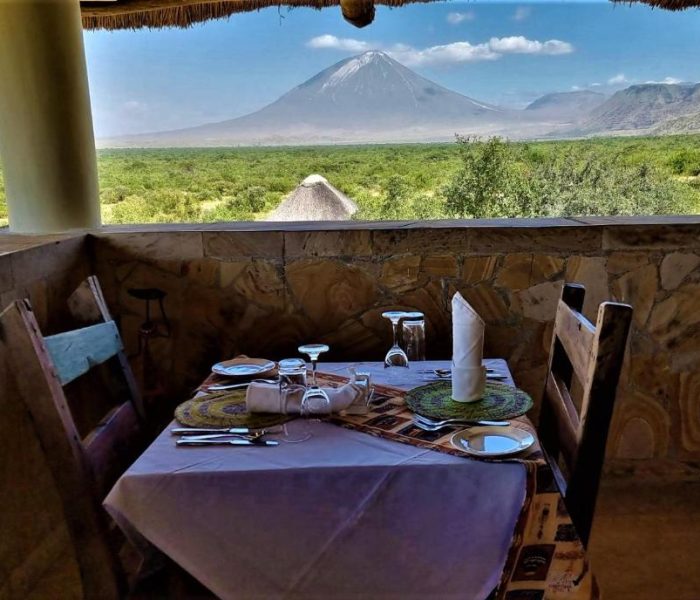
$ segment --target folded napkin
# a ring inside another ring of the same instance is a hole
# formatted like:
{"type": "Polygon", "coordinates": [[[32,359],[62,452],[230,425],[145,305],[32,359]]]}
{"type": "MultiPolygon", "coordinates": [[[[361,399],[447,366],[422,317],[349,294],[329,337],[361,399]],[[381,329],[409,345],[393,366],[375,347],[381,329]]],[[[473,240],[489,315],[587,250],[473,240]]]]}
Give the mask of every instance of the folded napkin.
{"type": "Polygon", "coordinates": [[[460,293],[456,293],[452,299],[453,343],[452,374],[452,399],[458,402],[473,402],[481,399],[485,388],[486,378],[486,369],[482,365],[485,324],[482,319],[468,302],[464,299],[460,293]]]}
{"type": "MultiPolygon", "coordinates": [[[[248,412],[259,413],[299,414],[301,402],[304,392],[304,386],[292,385],[281,391],[278,384],[254,382],[248,386],[246,397],[246,407],[248,412]]],[[[357,401],[361,400],[364,395],[364,389],[351,382],[339,388],[324,388],[329,397],[332,413],[340,413],[349,409],[357,401]]]]}

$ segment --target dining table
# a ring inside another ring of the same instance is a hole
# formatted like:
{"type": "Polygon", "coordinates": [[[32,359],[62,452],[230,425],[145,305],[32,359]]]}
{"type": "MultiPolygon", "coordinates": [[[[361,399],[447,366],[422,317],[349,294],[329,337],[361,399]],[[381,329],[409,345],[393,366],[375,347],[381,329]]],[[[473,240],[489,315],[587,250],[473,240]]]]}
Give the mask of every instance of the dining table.
{"type": "MultiPolygon", "coordinates": [[[[342,385],[354,370],[370,374],[375,397],[368,414],[290,421],[288,429],[301,428],[311,436],[299,443],[281,441],[276,447],[244,446],[178,447],[170,430],[177,424],[172,422],[120,478],[104,501],[105,509],[137,547],[162,552],[219,597],[226,599],[416,599],[517,600],[598,598],[599,592],[585,553],[538,443],[524,454],[499,460],[478,460],[450,445],[455,426],[438,432],[411,433],[410,415],[402,399],[407,391],[439,379],[434,369],[449,369],[450,361],[415,361],[406,369],[373,362],[320,363],[318,376],[323,385],[342,385]]],[[[489,372],[507,385],[515,385],[505,359],[485,359],[489,372]]],[[[537,434],[527,416],[517,417],[517,424],[537,434]]]]}

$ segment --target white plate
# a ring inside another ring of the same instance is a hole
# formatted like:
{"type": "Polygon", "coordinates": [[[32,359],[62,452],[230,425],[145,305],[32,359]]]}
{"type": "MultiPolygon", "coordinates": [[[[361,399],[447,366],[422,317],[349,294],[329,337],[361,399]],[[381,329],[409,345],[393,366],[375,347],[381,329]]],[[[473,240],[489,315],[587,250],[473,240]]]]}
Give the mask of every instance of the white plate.
{"type": "Polygon", "coordinates": [[[264,359],[248,359],[238,358],[214,364],[212,368],[212,372],[221,375],[231,377],[238,377],[262,375],[274,370],[275,366],[275,362],[264,359]]]}
{"type": "Polygon", "coordinates": [[[504,427],[486,426],[472,427],[455,433],[451,438],[451,442],[454,447],[471,455],[483,457],[490,457],[507,456],[521,452],[534,444],[535,440],[534,436],[527,430],[511,426],[504,427]]]}

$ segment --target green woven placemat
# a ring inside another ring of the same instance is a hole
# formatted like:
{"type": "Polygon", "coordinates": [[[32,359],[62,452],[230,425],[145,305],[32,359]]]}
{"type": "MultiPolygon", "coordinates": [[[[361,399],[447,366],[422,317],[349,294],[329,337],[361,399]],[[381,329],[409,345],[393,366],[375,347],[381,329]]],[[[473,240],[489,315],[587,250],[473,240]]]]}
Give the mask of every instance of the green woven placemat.
{"type": "Polygon", "coordinates": [[[187,401],[179,405],[175,411],[175,418],[181,425],[193,427],[239,427],[259,428],[270,427],[284,423],[292,419],[290,415],[253,413],[246,412],[245,396],[246,398],[246,390],[235,390],[208,394],[187,401]]]}
{"type": "Polygon", "coordinates": [[[523,415],[532,407],[533,402],[529,395],[520,390],[504,384],[487,381],[483,398],[478,401],[467,403],[457,402],[451,399],[452,387],[450,381],[439,381],[410,390],[406,395],[405,402],[412,411],[424,416],[437,419],[456,418],[462,418],[472,420],[504,420],[523,415]]]}

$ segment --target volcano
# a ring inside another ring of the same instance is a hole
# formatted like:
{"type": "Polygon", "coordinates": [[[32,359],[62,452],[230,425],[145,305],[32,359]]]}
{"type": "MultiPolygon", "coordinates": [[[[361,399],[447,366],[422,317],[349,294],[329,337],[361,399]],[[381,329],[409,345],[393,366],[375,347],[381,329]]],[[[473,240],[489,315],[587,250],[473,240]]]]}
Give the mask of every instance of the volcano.
{"type": "Polygon", "coordinates": [[[499,127],[509,116],[509,111],[478,101],[445,88],[417,74],[383,52],[370,51],[336,63],[288,92],[274,102],[251,114],[233,119],[175,131],[129,136],[110,141],[110,145],[140,146],[221,146],[260,144],[285,144],[406,141],[450,139],[457,133],[477,133],[499,127]]]}

